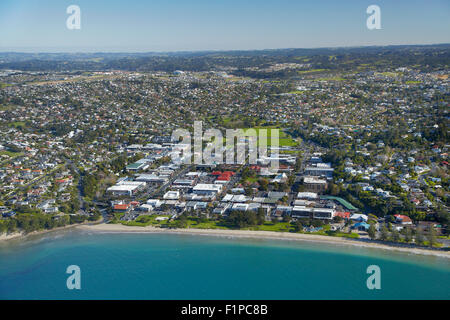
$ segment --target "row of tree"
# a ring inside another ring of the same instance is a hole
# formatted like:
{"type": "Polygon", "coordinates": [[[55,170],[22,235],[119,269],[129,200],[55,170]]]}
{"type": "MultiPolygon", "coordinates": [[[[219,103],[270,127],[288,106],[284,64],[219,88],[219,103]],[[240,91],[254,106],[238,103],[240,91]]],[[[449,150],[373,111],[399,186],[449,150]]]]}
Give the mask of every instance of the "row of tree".
{"type": "Polygon", "coordinates": [[[426,242],[428,246],[432,247],[437,244],[437,237],[435,229],[431,226],[426,230],[419,228],[416,230],[407,227],[399,231],[392,227],[390,231],[384,224],[381,228],[379,234],[377,231],[374,223],[371,223],[368,232],[370,238],[374,240],[377,239],[384,241],[402,242],[409,243],[413,242],[418,245],[424,245],[426,242]]]}
{"type": "Polygon", "coordinates": [[[82,215],[60,215],[58,216],[34,212],[32,213],[20,213],[13,217],[4,220],[0,220],[0,233],[12,233],[21,231],[25,233],[29,233],[34,231],[47,230],[72,224],[85,222],[86,221],[97,221],[100,217],[100,213],[98,212],[90,216],[82,215]]]}

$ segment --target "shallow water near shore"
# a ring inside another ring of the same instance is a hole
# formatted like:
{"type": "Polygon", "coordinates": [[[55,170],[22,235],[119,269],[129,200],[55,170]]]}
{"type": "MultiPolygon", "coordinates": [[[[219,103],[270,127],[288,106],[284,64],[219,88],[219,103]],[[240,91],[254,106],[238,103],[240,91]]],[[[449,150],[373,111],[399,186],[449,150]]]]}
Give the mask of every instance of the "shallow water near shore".
{"type": "Polygon", "coordinates": [[[450,259],[347,245],[284,240],[252,239],[198,235],[153,233],[105,233],[71,229],[5,242],[0,245],[0,299],[450,299],[450,259]],[[66,286],[66,268],[70,265],[78,265],[81,270],[81,290],[68,290],[66,286]],[[368,276],[366,270],[369,265],[378,265],[381,270],[381,290],[368,290],[366,283],[368,276]]]}

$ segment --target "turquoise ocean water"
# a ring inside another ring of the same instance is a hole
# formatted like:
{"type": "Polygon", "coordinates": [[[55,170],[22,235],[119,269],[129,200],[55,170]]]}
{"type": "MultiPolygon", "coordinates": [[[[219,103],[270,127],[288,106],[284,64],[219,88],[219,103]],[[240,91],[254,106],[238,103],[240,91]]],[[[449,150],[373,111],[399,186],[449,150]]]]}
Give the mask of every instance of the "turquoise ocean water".
{"type": "Polygon", "coordinates": [[[318,244],[307,242],[227,238],[194,235],[127,233],[93,233],[77,230],[67,230],[49,233],[24,240],[15,240],[0,244],[0,299],[450,299],[450,259],[422,256],[349,246],[318,244]],[[370,265],[378,265],[381,270],[381,290],[369,290],[366,285],[367,275],[366,268],[370,265]],[[78,265],[81,270],[81,290],[68,290],[66,268],[70,265],[78,265]]]}

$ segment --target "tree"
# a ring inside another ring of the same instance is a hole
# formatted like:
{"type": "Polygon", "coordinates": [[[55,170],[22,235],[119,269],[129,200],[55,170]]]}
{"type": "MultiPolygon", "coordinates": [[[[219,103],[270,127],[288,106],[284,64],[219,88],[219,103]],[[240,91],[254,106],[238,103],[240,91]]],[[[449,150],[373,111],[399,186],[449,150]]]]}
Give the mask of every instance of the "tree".
{"type": "Polygon", "coordinates": [[[368,230],[368,234],[369,236],[372,240],[376,239],[376,229],[374,224],[370,224],[370,226],[368,230]]]}
{"type": "Polygon", "coordinates": [[[239,228],[243,228],[257,225],[258,221],[256,213],[253,211],[244,211],[246,212],[238,211],[232,211],[228,217],[228,223],[239,228]]]}
{"type": "Polygon", "coordinates": [[[391,223],[395,222],[395,217],[391,215],[387,215],[389,216],[386,216],[385,221],[388,222],[389,222],[390,226],[389,224],[389,228],[393,228],[392,227],[391,223]]]}
{"type": "Polygon", "coordinates": [[[450,214],[447,209],[446,211],[444,208],[440,203],[436,211],[436,220],[441,223],[444,224],[448,225],[450,222],[450,214]]]}
{"type": "Polygon", "coordinates": [[[301,168],[302,164],[302,155],[303,154],[299,153],[296,159],[296,161],[294,169],[295,172],[299,172],[301,168]]]}
{"type": "Polygon", "coordinates": [[[303,226],[301,222],[302,221],[297,220],[294,224],[294,231],[297,232],[301,232],[303,230],[303,226]]]}
{"type": "Polygon", "coordinates": [[[0,222],[0,234],[6,233],[7,231],[7,225],[1,221],[0,222]]]}
{"type": "Polygon", "coordinates": [[[7,229],[8,233],[12,233],[16,231],[17,229],[17,221],[14,219],[10,219],[8,220],[7,221],[7,229]]]}
{"type": "Polygon", "coordinates": [[[409,243],[410,242],[412,241],[412,236],[410,228],[406,227],[404,232],[404,236],[405,242],[409,243]]]}
{"type": "Polygon", "coordinates": [[[431,225],[430,224],[429,229],[427,235],[427,239],[429,243],[429,246],[432,247],[436,244],[436,232],[433,226],[431,225]]]}
{"type": "Polygon", "coordinates": [[[277,189],[275,189],[281,192],[286,192],[290,190],[290,186],[285,182],[283,183],[281,183],[277,185],[277,189]]]}
{"type": "Polygon", "coordinates": [[[311,221],[311,225],[316,228],[319,227],[323,226],[323,224],[322,220],[316,219],[312,219],[311,221]]]}
{"type": "Polygon", "coordinates": [[[257,215],[257,223],[258,225],[262,225],[265,221],[265,213],[263,208],[258,208],[257,215]]]}
{"type": "Polygon", "coordinates": [[[89,217],[88,220],[91,221],[96,221],[100,219],[101,215],[101,213],[97,210],[95,210],[94,214],[89,217]]]}
{"type": "Polygon", "coordinates": [[[394,242],[398,242],[400,239],[400,235],[398,231],[396,231],[398,230],[394,228],[391,234],[392,238],[392,239],[394,242]]]}
{"type": "Polygon", "coordinates": [[[295,179],[295,175],[289,175],[287,182],[287,183],[289,187],[293,185],[295,181],[296,177],[295,179]]]}
{"type": "Polygon", "coordinates": [[[391,231],[393,230],[393,227],[391,222],[389,222],[388,225],[388,230],[391,231]]]}
{"type": "Polygon", "coordinates": [[[331,195],[335,196],[339,195],[340,191],[340,190],[339,186],[333,183],[330,183],[329,187],[329,191],[331,195]]]}
{"type": "Polygon", "coordinates": [[[176,220],[175,225],[178,228],[186,228],[188,224],[187,220],[187,216],[184,214],[183,214],[176,220]]]}
{"type": "Polygon", "coordinates": [[[383,241],[386,241],[388,238],[388,231],[385,225],[383,225],[381,229],[380,239],[383,241]]]}
{"type": "Polygon", "coordinates": [[[253,173],[252,172],[248,167],[244,167],[241,173],[242,181],[244,181],[250,177],[251,177],[253,173]]]}
{"type": "Polygon", "coordinates": [[[267,191],[268,189],[268,184],[269,184],[268,180],[263,178],[264,179],[259,179],[258,181],[260,188],[261,191],[267,191]]]}
{"type": "Polygon", "coordinates": [[[422,245],[424,241],[423,234],[423,232],[421,228],[418,228],[416,232],[415,243],[419,245],[422,245]]]}

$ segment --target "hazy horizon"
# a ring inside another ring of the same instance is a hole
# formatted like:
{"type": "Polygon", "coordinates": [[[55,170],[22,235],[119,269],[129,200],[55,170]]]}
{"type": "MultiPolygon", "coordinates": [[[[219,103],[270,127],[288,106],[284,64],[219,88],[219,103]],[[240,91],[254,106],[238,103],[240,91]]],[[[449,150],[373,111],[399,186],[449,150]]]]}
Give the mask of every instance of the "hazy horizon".
{"type": "Polygon", "coordinates": [[[291,48],[316,48],[430,44],[450,43],[450,24],[448,17],[450,10],[450,2],[439,0],[423,2],[401,0],[397,1],[379,0],[375,2],[371,1],[350,0],[340,3],[330,0],[310,1],[268,0],[258,1],[254,0],[240,1],[235,0],[221,1],[194,0],[190,1],[176,0],[169,2],[158,0],[150,2],[135,0],[122,1],[52,0],[33,1],[29,0],[5,0],[0,3],[0,51],[35,52],[156,52],[254,50],[291,48]],[[368,5],[379,5],[381,12],[381,29],[369,30],[366,25],[368,5]],[[73,31],[67,28],[66,21],[70,15],[65,12],[70,5],[78,5],[81,11],[81,28],[73,31]]]}
{"type": "Polygon", "coordinates": [[[53,51],[49,48],[30,51],[23,51],[29,49],[25,47],[22,49],[16,48],[6,49],[0,48],[0,53],[13,53],[36,54],[101,54],[103,53],[126,54],[165,53],[193,53],[212,52],[255,51],[265,51],[288,50],[299,50],[306,49],[304,50],[337,49],[368,48],[381,47],[419,46],[441,46],[450,45],[450,41],[449,43],[422,43],[400,44],[373,45],[351,46],[333,46],[311,47],[283,47],[277,48],[249,49],[214,49],[192,50],[155,51],[131,51],[111,50],[83,51],[78,48],[79,51],[53,51]]]}

